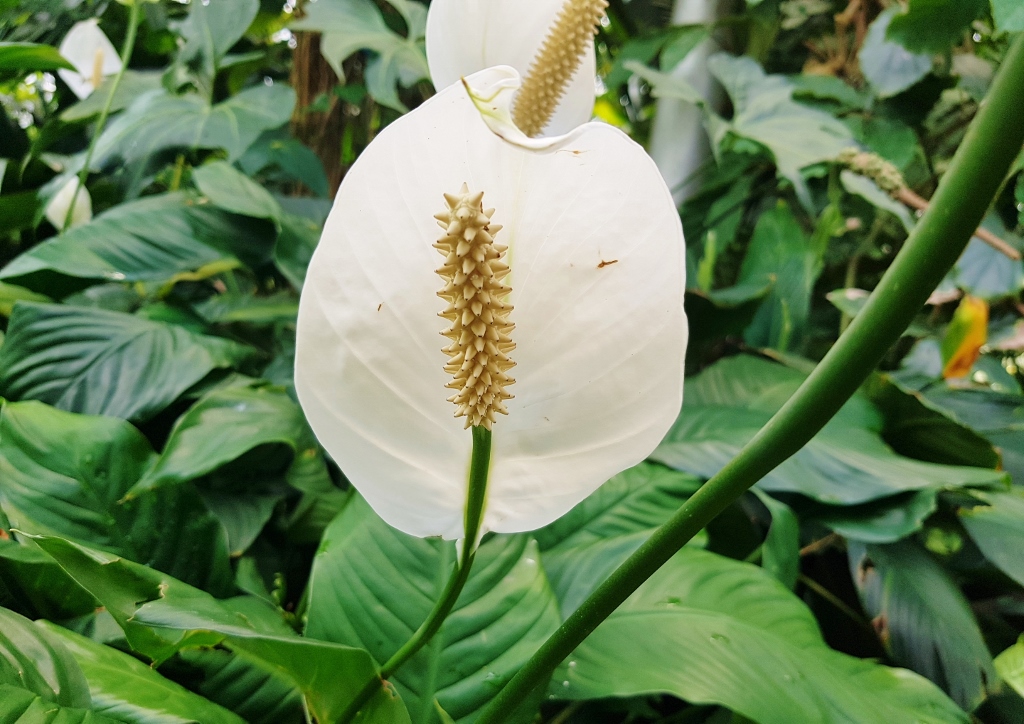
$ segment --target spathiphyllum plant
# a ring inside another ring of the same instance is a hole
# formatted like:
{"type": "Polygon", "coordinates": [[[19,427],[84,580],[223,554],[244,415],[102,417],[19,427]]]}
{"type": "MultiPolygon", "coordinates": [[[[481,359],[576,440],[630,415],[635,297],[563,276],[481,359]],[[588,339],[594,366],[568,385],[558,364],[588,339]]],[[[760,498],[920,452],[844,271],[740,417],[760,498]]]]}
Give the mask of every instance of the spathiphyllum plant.
{"type": "Polygon", "coordinates": [[[383,131],[346,175],[309,270],[299,312],[296,382],[299,398],[319,439],[371,505],[389,524],[416,536],[464,537],[464,513],[475,432],[490,437],[489,475],[480,531],[516,532],[538,528],[562,515],[615,473],[643,459],[654,448],[679,412],[687,328],[683,310],[684,250],[680,221],[666,186],[644,150],[619,131],[602,123],[588,123],[563,136],[530,139],[511,122],[519,74],[508,66],[481,71],[453,85],[383,131]]]}
{"type": "Polygon", "coordinates": [[[79,98],[84,99],[97,89],[105,77],[118,73],[123,66],[117,51],[104,33],[99,27],[98,20],[94,18],[76,23],[63,39],[59,47],[60,54],[75,66],[75,70],[62,69],[58,71],[61,78],[79,98]]]}

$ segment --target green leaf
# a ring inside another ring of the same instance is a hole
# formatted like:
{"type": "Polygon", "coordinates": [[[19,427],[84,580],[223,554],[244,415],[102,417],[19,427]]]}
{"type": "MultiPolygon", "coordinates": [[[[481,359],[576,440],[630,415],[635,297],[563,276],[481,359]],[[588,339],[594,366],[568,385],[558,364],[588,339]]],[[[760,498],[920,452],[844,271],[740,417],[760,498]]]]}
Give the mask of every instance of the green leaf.
{"type": "Polygon", "coordinates": [[[761,347],[770,347],[785,351],[799,348],[804,340],[810,310],[811,294],[821,268],[820,258],[788,207],[782,204],[762,214],[759,218],[740,270],[738,286],[754,288],[771,285],[772,289],[762,303],[744,336],[749,345],[761,347]]]}
{"type": "Polygon", "coordinates": [[[47,302],[52,301],[49,297],[18,286],[0,282],[0,315],[6,316],[10,317],[15,302],[20,301],[24,301],[47,302]]]}
{"type": "Polygon", "coordinates": [[[202,398],[177,421],[159,458],[131,490],[132,496],[169,485],[177,485],[202,477],[261,445],[281,444],[289,447],[294,457],[318,453],[317,444],[298,405],[280,388],[238,385],[217,389],[202,398]]]}
{"type": "Polygon", "coordinates": [[[274,252],[274,261],[285,278],[298,290],[302,289],[308,266],[321,234],[322,227],[305,218],[286,213],[280,220],[281,229],[274,252]]]}
{"type": "Polygon", "coordinates": [[[884,98],[896,95],[911,87],[927,75],[932,69],[931,55],[912,53],[898,43],[887,40],[887,33],[891,22],[899,11],[898,7],[891,7],[882,12],[871,24],[858,55],[862,72],[878,96],[884,98]]]}
{"type": "MultiPolygon", "coordinates": [[[[972,295],[988,300],[1001,300],[1018,294],[1024,287],[1024,261],[1012,259],[977,238],[972,238],[963,254],[958,260],[940,289],[955,287],[963,290],[972,295]]],[[[1003,225],[996,214],[989,214],[981,226],[1018,249],[1024,247],[1023,240],[1003,225]]]]}
{"type": "Polygon", "coordinates": [[[390,0],[390,4],[403,14],[408,30],[408,37],[402,37],[388,27],[379,9],[371,0],[340,0],[336,2],[313,5],[306,9],[306,17],[292,25],[292,29],[318,31],[322,33],[321,53],[344,82],[343,61],[356,51],[367,50],[374,54],[368,62],[365,73],[365,82],[370,95],[381,104],[402,111],[407,110],[398,97],[395,86],[399,83],[407,87],[419,80],[429,76],[423,44],[426,24],[426,6],[414,0],[390,0]]]}
{"type": "Polygon", "coordinates": [[[177,325],[155,322],[133,315],[86,308],[19,302],[11,318],[6,342],[0,349],[0,394],[11,399],[37,399],[65,410],[140,420],[156,414],[214,369],[231,367],[253,356],[254,350],[228,340],[194,334],[177,325]]]}
{"type": "Polygon", "coordinates": [[[197,724],[245,724],[240,717],[171,681],[131,656],[46,621],[37,622],[51,642],[57,641],[67,649],[78,663],[87,681],[92,700],[92,710],[132,724],[182,724],[193,722],[197,724]]]}
{"type": "Polygon", "coordinates": [[[849,193],[859,196],[872,205],[897,217],[908,233],[913,229],[915,222],[907,208],[902,203],[898,202],[877,186],[875,182],[867,177],[856,174],[849,170],[843,170],[840,175],[842,185],[849,193]]]}
{"type": "Polygon", "coordinates": [[[253,143],[238,162],[243,171],[250,176],[254,176],[265,169],[275,169],[288,178],[302,183],[317,196],[327,197],[330,191],[329,184],[323,164],[317,155],[300,141],[282,134],[267,132],[253,143]]]}
{"type": "Polygon", "coordinates": [[[0,42],[0,74],[7,76],[9,71],[51,71],[59,69],[75,70],[74,66],[61,56],[58,49],[50,45],[22,42],[0,42]]]}
{"type": "Polygon", "coordinates": [[[894,496],[875,502],[852,506],[822,506],[817,508],[807,517],[821,523],[846,538],[867,543],[894,543],[921,529],[925,521],[937,508],[938,491],[926,490],[894,496]]]}
{"type": "MultiPolygon", "coordinates": [[[[1006,479],[1003,473],[990,469],[929,464],[900,456],[881,440],[882,421],[876,409],[864,398],[857,394],[809,444],[758,482],[763,491],[800,493],[823,503],[854,505],[909,491],[953,487],[999,485],[1006,479]]],[[[804,379],[803,374],[779,365],[747,356],[724,359],[688,381],[687,400],[680,416],[651,458],[669,466],[708,478],[717,473],[788,399],[804,379]]]]}
{"type": "Polygon", "coordinates": [[[59,642],[50,641],[30,620],[0,607],[0,684],[19,687],[55,704],[71,707],[90,707],[90,696],[87,681],[71,653],[59,642]]]}
{"type": "Polygon", "coordinates": [[[222,149],[227,152],[228,162],[237,159],[265,131],[280,126],[288,121],[295,103],[295,93],[289,86],[281,84],[267,86],[262,84],[244,90],[213,106],[205,98],[195,94],[175,96],[161,90],[145,93],[109,124],[97,144],[92,168],[98,170],[118,157],[127,163],[169,148],[183,148],[222,149]]]}
{"type": "Polygon", "coordinates": [[[7,608],[16,610],[31,618],[68,619],[94,612],[97,606],[95,599],[70,579],[50,557],[33,545],[21,544],[12,540],[0,540],[0,603],[7,608]]]}
{"type": "Polygon", "coordinates": [[[804,605],[771,576],[755,567],[691,548],[684,548],[596,629],[555,673],[548,693],[552,697],[577,700],[613,696],[631,696],[667,692],[693,703],[719,704],[763,724],[827,721],[861,723],[916,721],[929,723],[968,722],[968,718],[933,685],[909,672],[889,668],[834,652],[825,646],[814,619],[804,605]]]}
{"type": "Polygon", "coordinates": [[[967,600],[943,568],[915,542],[905,541],[896,544],[874,545],[850,544],[849,553],[851,572],[866,610],[875,618],[874,623],[883,644],[896,661],[943,685],[955,701],[970,712],[985,698],[989,686],[994,686],[996,680],[992,660],[967,600]]]}
{"type": "Polygon", "coordinates": [[[894,16],[889,24],[886,34],[887,39],[897,42],[911,52],[930,54],[941,53],[961,44],[973,21],[983,16],[988,9],[988,0],[910,0],[907,10],[894,16]]]}
{"type": "Polygon", "coordinates": [[[142,561],[214,591],[230,590],[231,575],[224,532],[192,489],[186,488],[145,496],[126,503],[119,502],[156,457],[146,439],[130,424],[114,418],[78,415],[57,410],[36,402],[6,403],[0,408],[0,506],[14,527],[30,533],[56,534],[142,561]]]}
{"type": "Polygon", "coordinates": [[[759,490],[753,491],[768,510],[771,516],[771,523],[762,547],[762,567],[790,590],[795,588],[800,572],[799,538],[800,530],[799,520],[789,506],[759,490]]]}
{"type": "MultiPolygon", "coordinates": [[[[110,108],[110,114],[124,110],[141,95],[160,88],[162,72],[140,71],[126,69],[117,86],[110,108]]],[[[96,90],[86,98],[62,111],[60,115],[61,120],[67,123],[71,123],[89,119],[97,115],[102,111],[115,80],[115,76],[107,76],[96,90]]]]}
{"type": "Polygon", "coordinates": [[[203,89],[212,88],[213,80],[224,56],[243,35],[255,18],[259,9],[259,0],[237,0],[229,3],[198,3],[190,5],[188,17],[177,27],[185,42],[179,51],[174,65],[181,68],[191,68],[201,75],[200,84],[203,89]]]}
{"type": "Polygon", "coordinates": [[[282,215],[279,205],[270,193],[225,161],[216,161],[199,167],[193,170],[192,177],[201,192],[215,205],[228,211],[246,216],[276,220],[282,215]]]}
{"type": "Polygon", "coordinates": [[[1024,698],[1024,635],[1018,641],[996,657],[994,662],[995,668],[1000,677],[1024,698]]]}
{"type": "Polygon", "coordinates": [[[298,300],[295,295],[288,292],[282,292],[266,297],[224,294],[211,297],[207,300],[193,306],[201,317],[211,323],[244,323],[256,325],[269,325],[279,322],[295,322],[298,310],[298,300]]]}
{"type": "MultiPolygon", "coordinates": [[[[559,624],[557,605],[540,564],[536,543],[523,536],[494,536],[480,545],[469,580],[454,609],[432,641],[391,677],[417,722],[433,720],[435,698],[456,721],[468,721],[518,669],[559,624]]],[[[455,545],[449,541],[413,538],[395,530],[380,520],[360,497],[356,495],[327,530],[315,560],[310,583],[307,636],[367,648],[376,661],[384,661],[396,652],[423,622],[443,588],[455,563],[455,545]]]]}
{"type": "Polygon", "coordinates": [[[1017,0],[991,0],[992,10],[996,28],[1001,32],[1015,32],[1024,31],[1024,6],[1017,0]]]}
{"type": "Polygon", "coordinates": [[[6,685],[0,684],[0,720],[6,724],[122,724],[124,723],[99,714],[82,709],[65,707],[53,703],[26,690],[6,685]]]}
{"type": "MultiPolygon", "coordinates": [[[[251,596],[222,601],[152,569],[56,537],[36,536],[35,541],[61,564],[66,571],[99,600],[122,627],[133,650],[160,662],[182,648],[222,645],[260,661],[294,683],[302,691],[310,711],[317,720],[327,722],[337,718],[366,681],[378,674],[370,656],[363,650],[295,636],[266,602],[251,596]]],[[[375,721],[374,716],[399,724],[410,721],[396,692],[384,684],[371,702],[366,721],[375,721]]]]}
{"type": "Polygon", "coordinates": [[[85,224],[35,246],[16,258],[0,271],[0,278],[17,283],[34,291],[63,296],[101,280],[116,281],[164,281],[177,274],[220,265],[230,268],[239,264],[238,257],[253,263],[267,254],[271,237],[261,232],[265,222],[250,221],[201,204],[189,194],[180,192],[147,197],[117,205],[85,224]]]}
{"type": "Polygon", "coordinates": [[[986,491],[972,491],[972,497],[978,498],[982,504],[972,508],[962,507],[958,509],[959,516],[965,528],[987,559],[1020,584],[1024,586],[1024,561],[1018,553],[1024,548],[1024,491],[1016,487],[1010,492],[986,491]]]}

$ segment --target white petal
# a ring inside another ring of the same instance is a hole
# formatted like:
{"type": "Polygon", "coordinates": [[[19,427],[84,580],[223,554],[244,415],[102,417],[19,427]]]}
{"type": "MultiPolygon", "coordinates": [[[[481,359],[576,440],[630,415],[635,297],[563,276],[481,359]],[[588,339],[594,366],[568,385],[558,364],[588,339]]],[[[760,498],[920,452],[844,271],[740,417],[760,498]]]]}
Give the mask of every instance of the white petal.
{"type": "Polygon", "coordinates": [[[77,72],[64,69],[58,70],[58,74],[77,96],[81,99],[88,97],[98,86],[103,77],[117,73],[122,66],[118,53],[100,27],[96,18],[76,23],[64,38],[59,48],[60,54],[76,67],[77,72]]]}
{"type": "MultiPolygon", "coordinates": [[[[426,31],[426,50],[429,68],[435,87],[442,89],[464,77],[493,66],[509,65],[525,76],[565,0],[433,0],[429,7],[426,31]]],[[[594,50],[590,47],[568,87],[551,121],[543,132],[552,135],[564,133],[590,120],[593,112],[595,93],[596,60],[594,50]]]]}
{"type": "Polygon", "coordinates": [[[62,230],[69,210],[76,191],[77,195],[71,221],[70,228],[87,223],[92,219],[91,197],[85,187],[79,188],[79,180],[77,176],[73,176],[60,188],[47,205],[44,212],[46,218],[58,231],[62,230]]]}
{"type": "MultiPolygon", "coordinates": [[[[302,405],[321,442],[376,511],[393,526],[413,534],[460,538],[471,438],[446,397],[442,330],[439,267],[442,259],[430,245],[440,235],[432,215],[444,209],[442,194],[456,192],[463,182],[484,194],[484,207],[495,207],[494,221],[505,226],[496,239],[509,246],[515,349],[509,414],[495,423],[485,528],[504,532],[534,529],[559,517],[614,474],[646,457],[674,421],[681,403],[686,324],[683,312],[684,246],[678,214],[657,169],[640,147],[615,128],[593,122],[535,152],[504,142],[488,130],[462,86],[455,84],[386,128],[347,173],[310,266],[300,305],[295,383],[302,405]]],[[[512,69],[491,69],[468,79],[475,89],[517,78],[512,69]]]]}

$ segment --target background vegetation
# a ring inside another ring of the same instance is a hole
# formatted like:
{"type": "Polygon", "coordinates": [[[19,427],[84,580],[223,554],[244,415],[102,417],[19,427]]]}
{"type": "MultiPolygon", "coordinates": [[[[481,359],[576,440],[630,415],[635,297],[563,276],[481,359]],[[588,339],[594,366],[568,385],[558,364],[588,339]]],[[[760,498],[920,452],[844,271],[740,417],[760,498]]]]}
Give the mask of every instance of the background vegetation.
{"type": "MultiPolygon", "coordinates": [[[[0,0],[0,626],[0,722],[333,722],[374,665],[396,650],[427,613],[455,553],[450,545],[400,535],[376,518],[319,448],[293,398],[292,363],[297,300],[309,258],[343,173],[380,129],[432,94],[422,49],[426,6],[414,0],[156,2],[144,5],[129,63],[101,133],[96,129],[113,77],[80,102],[56,72],[62,62],[52,51],[75,23],[93,17],[118,49],[129,33],[130,7],[103,1],[0,0]],[[46,213],[58,191],[82,171],[95,136],[87,177],[93,218],[62,232],[46,213]]],[[[393,696],[378,696],[370,721],[434,721],[437,703],[457,721],[469,721],[594,585],[738,450],[787,398],[854,315],[902,243],[957,147],[1014,32],[1024,30],[1024,6],[1015,0],[747,0],[701,25],[673,25],[667,1],[615,0],[599,35],[600,117],[655,148],[656,116],[677,101],[699,104],[712,154],[677,186],[688,247],[691,338],[685,408],[652,460],[617,476],[562,520],[532,535],[489,537],[458,607],[438,638],[395,676],[393,696]],[[724,50],[688,76],[672,71],[711,40],[724,50]],[[722,93],[705,101],[695,90],[702,72],[716,78],[722,93]]],[[[1019,159],[983,225],[994,245],[976,238],[876,375],[815,440],[720,517],[586,642],[518,718],[558,722],[1024,721],[1024,493],[1024,265],[1024,162],[1019,159]]]]}

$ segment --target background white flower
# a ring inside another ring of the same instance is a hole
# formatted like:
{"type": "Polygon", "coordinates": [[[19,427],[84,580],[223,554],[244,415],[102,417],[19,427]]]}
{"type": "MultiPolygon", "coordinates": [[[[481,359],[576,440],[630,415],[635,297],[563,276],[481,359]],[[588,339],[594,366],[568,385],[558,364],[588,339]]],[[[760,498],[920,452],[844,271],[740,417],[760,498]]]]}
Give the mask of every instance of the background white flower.
{"type": "MultiPolygon", "coordinates": [[[[444,346],[437,268],[442,261],[432,245],[440,234],[433,215],[446,209],[443,193],[457,193],[463,183],[484,194],[484,207],[495,207],[493,222],[504,226],[495,239],[508,247],[516,364],[507,415],[496,422],[484,530],[511,532],[535,529],[561,516],[611,476],[647,457],[675,419],[680,408],[687,329],[683,306],[685,266],[681,224],[667,187],[644,150],[613,126],[590,123],[561,138],[532,139],[533,151],[501,140],[487,128],[462,84],[455,84],[386,128],[347,173],[310,266],[300,305],[295,378],[300,401],[320,441],[375,510],[392,525],[412,535],[461,537],[472,436],[447,400],[444,346]]],[[[508,67],[486,70],[467,79],[482,98],[519,79],[508,67]]],[[[495,106],[507,106],[510,91],[497,94],[495,106]]]]}
{"type": "Polygon", "coordinates": [[[63,69],[56,71],[78,98],[83,99],[89,96],[100,84],[104,77],[115,74],[121,69],[122,63],[116,50],[107,37],[99,27],[98,19],[94,18],[76,23],[64,38],[59,47],[59,53],[74,66],[78,71],[63,69]]]}
{"type": "Polygon", "coordinates": [[[86,187],[79,188],[79,180],[77,176],[72,176],[61,187],[51,199],[47,205],[44,212],[46,218],[58,231],[62,230],[73,199],[77,191],[77,199],[75,203],[69,228],[90,222],[92,215],[91,197],[86,187]]]}

